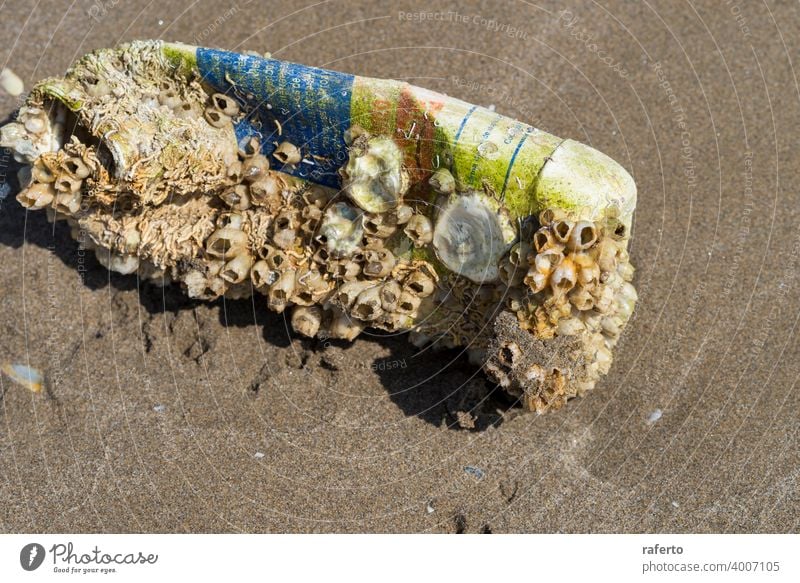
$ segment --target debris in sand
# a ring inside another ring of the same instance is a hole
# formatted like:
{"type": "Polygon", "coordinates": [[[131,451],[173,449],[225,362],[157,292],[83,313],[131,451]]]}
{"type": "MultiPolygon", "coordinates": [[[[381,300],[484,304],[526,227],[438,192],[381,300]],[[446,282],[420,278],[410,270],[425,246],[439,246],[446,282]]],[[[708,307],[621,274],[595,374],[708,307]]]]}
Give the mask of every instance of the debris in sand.
{"type": "Polygon", "coordinates": [[[22,364],[4,364],[0,369],[9,379],[26,388],[35,393],[41,392],[44,382],[44,377],[43,373],[36,369],[22,364]]]}
{"type": "Polygon", "coordinates": [[[158,404],[153,407],[153,410],[158,413],[162,413],[166,410],[166,406],[162,404],[158,404]]]}
{"type": "Polygon", "coordinates": [[[465,429],[474,429],[476,420],[470,412],[464,411],[458,411],[456,414],[457,421],[460,428],[465,429]]]}
{"type": "Polygon", "coordinates": [[[479,480],[483,479],[485,473],[482,469],[472,466],[465,466],[464,471],[469,475],[479,480]]]}
{"type": "Polygon", "coordinates": [[[0,86],[5,92],[14,97],[17,97],[24,92],[24,84],[20,77],[15,72],[8,68],[3,68],[0,72],[0,86]]]}
{"type": "Polygon", "coordinates": [[[254,456],[257,459],[261,459],[265,457],[265,453],[259,451],[255,453],[254,456]]]}
{"type": "Polygon", "coordinates": [[[656,409],[649,415],[648,420],[648,422],[652,424],[656,422],[661,418],[663,413],[661,409],[656,409]]]}

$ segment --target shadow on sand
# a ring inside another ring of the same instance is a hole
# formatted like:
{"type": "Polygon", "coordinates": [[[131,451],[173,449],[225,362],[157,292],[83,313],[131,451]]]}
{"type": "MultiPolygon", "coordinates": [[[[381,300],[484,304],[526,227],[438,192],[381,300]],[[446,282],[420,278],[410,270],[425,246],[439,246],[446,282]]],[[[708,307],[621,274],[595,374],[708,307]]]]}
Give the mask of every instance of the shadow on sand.
{"type": "MultiPolygon", "coordinates": [[[[384,336],[372,330],[369,339],[389,348],[390,356],[373,361],[372,365],[393,402],[408,416],[416,416],[438,427],[443,426],[458,430],[479,431],[502,424],[506,414],[515,404],[500,388],[489,383],[479,368],[470,364],[464,352],[456,350],[415,349],[404,335],[384,336]]],[[[66,266],[83,272],[83,283],[93,291],[110,286],[119,291],[138,291],[138,298],[143,308],[151,315],[192,310],[200,302],[188,298],[177,284],[162,287],[142,282],[134,275],[124,276],[107,271],[91,253],[79,253],[78,243],[73,240],[66,222],[49,223],[44,212],[28,212],[14,199],[19,187],[16,178],[17,166],[11,161],[4,170],[7,178],[6,196],[0,202],[0,246],[18,249],[27,244],[43,248],[55,254],[66,266]]],[[[246,299],[240,300],[220,299],[213,302],[222,325],[240,327],[259,325],[265,340],[275,346],[286,347],[291,343],[284,316],[268,312],[265,305],[246,299]]],[[[302,340],[305,348],[312,351],[322,350],[319,339],[302,340]]],[[[12,159],[4,154],[3,161],[12,159]]]]}

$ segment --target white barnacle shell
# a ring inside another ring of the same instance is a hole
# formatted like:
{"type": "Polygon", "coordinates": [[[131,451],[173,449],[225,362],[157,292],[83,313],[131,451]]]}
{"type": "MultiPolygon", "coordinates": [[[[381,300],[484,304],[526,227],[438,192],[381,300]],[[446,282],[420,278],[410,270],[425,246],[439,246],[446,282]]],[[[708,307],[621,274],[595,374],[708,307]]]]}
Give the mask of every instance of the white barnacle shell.
{"type": "Polygon", "coordinates": [[[392,139],[385,137],[374,137],[369,139],[365,150],[353,149],[344,170],[346,177],[344,187],[351,199],[363,210],[373,213],[382,213],[397,207],[402,196],[408,187],[408,179],[402,167],[403,153],[392,139]]]}
{"type": "Polygon", "coordinates": [[[343,202],[338,202],[331,205],[326,211],[317,236],[317,241],[325,245],[330,255],[334,257],[345,257],[351,255],[359,245],[363,236],[362,213],[347,203],[343,202]]]}
{"type": "Polygon", "coordinates": [[[16,122],[7,124],[0,128],[0,147],[8,148],[13,151],[15,160],[22,163],[32,164],[38,156],[46,152],[55,151],[61,146],[55,127],[54,121],[59,114],[63,113],[64,107],[59,104],[54,106],[51,120],[50,115],[40,108],[26,105],[21,106],[18,113],[16,122]]]}
{"type": "Polygon", "coordinates": [[[474,192],[458,196],[453,196],[439,212],[433,234],[433,246],[440,261],[449,269],[477,283],[495,281],[499,275],[498,263],[508,250],[516,236],[513,226],[506,216],[499,212],[497,204],[483,193],[474,192]]]}
{"type": "Polygon", "coordinates": [[[125,275],[131,274],[137,271],[139,264],[139,258],[134,255],[116,253],[104,248],[97,248],[95,251],[96,259],[107,269],[125,275]]]}

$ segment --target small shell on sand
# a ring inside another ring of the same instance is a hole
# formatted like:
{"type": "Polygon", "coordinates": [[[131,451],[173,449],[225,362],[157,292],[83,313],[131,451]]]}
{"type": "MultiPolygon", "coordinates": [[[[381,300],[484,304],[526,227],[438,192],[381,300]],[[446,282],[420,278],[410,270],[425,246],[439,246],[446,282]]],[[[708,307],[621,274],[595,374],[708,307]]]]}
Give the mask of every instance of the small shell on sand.
{"type": "Polygon", "coordinates": [[[21,95],[24,91],[24,84],[20,77],[9,68],[3,68],[0,72],[0,86],[5,92],[14,97],[21,95]]]}
{"type": "Polygon", "coordinates": [[[5,364],[0,367],[0,371],[13,381],[35,393],[41,392],[44,381],[43,373],[36,369],[22,364],[5,364]]]}

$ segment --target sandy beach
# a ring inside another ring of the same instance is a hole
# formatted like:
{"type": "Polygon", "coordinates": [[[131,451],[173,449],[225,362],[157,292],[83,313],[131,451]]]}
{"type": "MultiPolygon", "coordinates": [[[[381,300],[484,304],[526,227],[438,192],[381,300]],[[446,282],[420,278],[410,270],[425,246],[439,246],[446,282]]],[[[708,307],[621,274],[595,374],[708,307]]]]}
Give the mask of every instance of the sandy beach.
{"type": "MultiPolygon", "coordinates": [[[[283,316],[269,312],[260,298],[206,303],[189,300],[177,286],[162,288],[109,272],[72,240],[65,223],[49,224],[43,213],[28,213],[14,199],[16,180],[6,152],[0,167],[10,189],[0,204],[0,363],[22,363],[45,372],[45,388],[40,394],[0,377],[0,532],[797,532],[800,521],[800,346],[798,342],[800,253],[797,138],[800,116],[797,64],[800,10],[790,3],[702,2],[521,2],[430,3],[205,1],[192,3],[14,0],[0,6],[0,64],[16,72],[28,88],[44,77],[61,74],[78,56],[134,39],[158,38],[239,51],[271,52],[275,58],[373,77],[401,79],[499,111],[557,135],[585,142],[616,159],[636,178],[639,196],[630,248],[640,302],[615,352],[614,366],[589,395],[541,417],[518,408],[458,351],[418,350],[404,336],[364,333],[353,343],[300,339],[283,316]]],[[[21,101],[0,90],[0,119],[8,119],[21,101]]]]}

